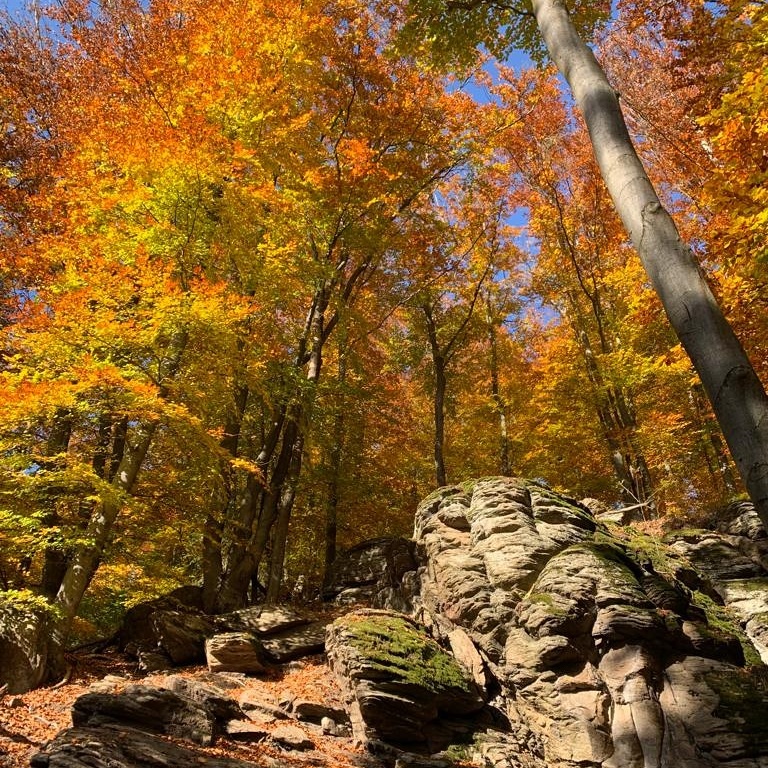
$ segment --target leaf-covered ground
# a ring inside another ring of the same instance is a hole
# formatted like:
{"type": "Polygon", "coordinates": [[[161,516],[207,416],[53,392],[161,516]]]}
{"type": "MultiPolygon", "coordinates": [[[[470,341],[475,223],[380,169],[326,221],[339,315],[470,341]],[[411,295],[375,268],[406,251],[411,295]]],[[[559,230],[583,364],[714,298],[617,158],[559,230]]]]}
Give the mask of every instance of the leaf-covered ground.
{"type": "MultiPolygon", "coordinates": [[[[117,655],[100,654],[74,657],[73,671],[69,682],[58,687],[43,688],[23,695],[5,695],[0,698],[0,767],[5,768],[26,768],[32,755],[39,751],[61,730],[71,726],[70,710],[75,699],[87,691],[90,685],[108,674],[124,677],[127,683],[159,684],[163,675],[140,676],[126,659],[117,655]]],[[[350,739],[323,735],[319,729],[308,724],[290,721],[307,732],[316,748],[305,752],[286,752],[266,741],[256,744],[245,744],[221,738],[206,751],[216,755],[248,761],[264,768],[301,768],[305,766],[336,768],[359,768],[377,765],[360,749],[354,747],[350,739]]],[[[333,701],[339,699],[339,690],[329,670],[319,657],[294,662],[273,670],[268,676],[248,679],[260,692],[278,700],[291,697],[307,698],[317,701],[333,701]]],[[[201,667],[188,667],[172,673],[192,676],[205,669],[201,667]]],[[[268,730],[284,723],[279,721],[273,726],[264,726],[268,730]]]]}

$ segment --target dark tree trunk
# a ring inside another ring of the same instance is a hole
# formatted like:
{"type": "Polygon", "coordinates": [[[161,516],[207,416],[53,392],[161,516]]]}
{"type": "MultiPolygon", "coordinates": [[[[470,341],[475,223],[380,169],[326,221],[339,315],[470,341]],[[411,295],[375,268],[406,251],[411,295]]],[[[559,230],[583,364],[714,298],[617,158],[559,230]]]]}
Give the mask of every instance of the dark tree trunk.
{"type": "Polygon", "coordinates": [[[231,410],[228,412],[224,427],[224,434],[219,444],[225,455],[221,462],[222,491],[221,496],[207,514],[204,522],[202,550],[203,608],[211,614],[216,608],[218,592],[223,572],[223,558],[222,547],[224,535],[224,517],[233,501],[235,478],[227,457],[238,457],[242,424],[250,392],[245,384],[238,384],[235,389],[231,410]]]}
{"type": "MultiPolygon", "coordinates": [[[[41,580],[41,594],[50,600],[55,598],[67,569],[68,559],[66,550],[58,544],[48,543],[44,551],[44,559],[41,580]]],[[[72,433],[72,414],[68,410],[60,409],[55,414],[46,447],[46,453],[50,458],[66,453],[72,433]]],[[[52,527],[58,525],[60,521],[56,506],[59,489],[55,486],[47,490],[45,503],[48,508],[45,512],[42,522],[45,527],[52,527]]]]}
{"type": "Polygon", "coordinates": [[[508,476],[512,475],[506,411],[506,407],[500,393],[497,332],[497,327],[489,299],[486,308],[487,333],[490,353],[491,394],[493,405],[498,417],[499,435],[499,467],[501,475],[508,476]]]}
{"type": "Polygon", "coordinates": [[[344,388],[346,383],[347,365],[347,356],[344,348],[345,338],[339,343],[338,377],[339,395],[334,416],[332,442],[328,464],[328,495],[326,507],[324,573],[328,574],[336,558],[337,551],[338,508],[340,499],[340,482],[345,430],[345,403],[344,388]]]}
{"type": "Polygon", "coordinates": [[[436,481],[437,487],[447,486],[448,482],[444,455],[445,433],[445,399],[447,384],[445,365],[444,359],[438,355],[433,361],[435,380],[434,403],[434,422],[435,426],[434,445],[434,460],[436,481]]]}

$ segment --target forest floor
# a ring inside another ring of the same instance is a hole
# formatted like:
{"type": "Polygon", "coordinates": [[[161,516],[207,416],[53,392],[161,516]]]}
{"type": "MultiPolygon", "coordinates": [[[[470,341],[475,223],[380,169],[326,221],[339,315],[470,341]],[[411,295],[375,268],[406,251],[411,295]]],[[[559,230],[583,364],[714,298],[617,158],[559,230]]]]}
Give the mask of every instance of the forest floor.
{"type": "MultiPolygon", "coordinates": [[[[26,768],[32,755],[38,752],[60,731],[72,726],[71,709],[75,699],[88,691],[90,685],[110,674],[125,678],[125,684],[159,684],[165,674],[141,675],[135,665],[117,653],[77,654],[72,657],[73,667],[71,677],[66,684],[40,689],[21,695],[0,695],[0,768],[26,768]]],[[[318,728],[291,720],[293,725],[303,728],[314,743],[315,749],[302,752],[286,752],[267,741],[250,744],[219,738],[213,746],[202,750],[210,755],[247,761],[264,768],[358,768],[379,764],[349,739],[323,735],[318,728]]],[[[259,692],[279,700],[288,697],[299,697],[322,701],[339,699],[339,689],[322,657],[308,657],[276,668],[266,676],[248,679],[259,692]]],[[[168,673],[191,676],[206,671],[205,667],[187,667],[172,670],[168,673]]]]}

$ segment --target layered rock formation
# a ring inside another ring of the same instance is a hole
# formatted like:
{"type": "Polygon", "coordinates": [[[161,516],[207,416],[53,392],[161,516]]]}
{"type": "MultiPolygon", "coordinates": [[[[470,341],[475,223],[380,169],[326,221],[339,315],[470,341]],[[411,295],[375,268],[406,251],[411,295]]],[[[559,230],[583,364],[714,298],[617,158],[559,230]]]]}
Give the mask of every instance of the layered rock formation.
{"type": "Polygon", "coordinates": [[[645,537],[620,538],[596,522],[584,506],[530,482],[492,477],[462,488],[442,489],[419,505],[414,536],[424,564],[419,572],[420,593],[414,598],[416,617],[447,645],[458,631],[467,636],[479,652],[511,722],[507,751],[495,749],[493,765],[551,768],[658,768],[672,765],[679,768],[768,766],[768,710],[760,674],[745,666],[745,652],[753,664],[760,664],[753,646],[715,599],[762,572],[762,545],[746,537],[740,548],[725,535],[712,533],[712,545],[699,544],[698,556],[675,537],[668,548],[645,537]],[[735,547],[734,567],[724,567],[721,546],[735,547]]]}
{"type": "MultiPolygon", "coordinates": [[[[189,643],[198,659],[206,636],[210,669],[239,668],[239,677],[200,672],[195,680],[172,675],[156,690],[134,685],[116,693],[105,687],[80,698],[73,711],[74,729],[59,736],[34,764],[75,768],[92,764],[94,743],[118,766],[179,764],[180,754],[164,746],[163,733],[187,739],[189,761],[218,766],[195,746],[220,738],[310,749],[295,725],[265,729],[265,724],[290,719],[315,723],[316,732],[369,745],[366,767],[447,768],[457,758],[490,768],[768,768],[768,675],[760,657],[768,647],[768,537],[748,504],[734,505],[713,521],[711,530],[680,531],[660,541],[613,522],[597,520],[586,506],[529,481],[490,477],[461,486],[439,489],[417,508],[414,540],[379,540],[360,545],[340,560],[325,593],[344,605],[363,596],[380,610],[354,608],[329,626],[325,637],[328,660],[339,680],[343,702],[294,701],[281,706],[259,695],[257,675],[286,659],[323,649],[321,626],[287,609],[259,607],[217,618],[197,616],[189,643]]],[[[175,650],[188,644],[178,631],[180,609],[163,601],[135,629],[138,660],[153,652],[173,661],[175,650]]]]}

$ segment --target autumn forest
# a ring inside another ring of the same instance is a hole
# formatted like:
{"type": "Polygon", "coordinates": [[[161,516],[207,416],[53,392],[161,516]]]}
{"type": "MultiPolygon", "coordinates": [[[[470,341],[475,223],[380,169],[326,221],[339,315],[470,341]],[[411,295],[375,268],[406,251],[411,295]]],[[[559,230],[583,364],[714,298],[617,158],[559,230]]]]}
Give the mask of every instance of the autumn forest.
{"type": "Polygon", "coordinates": [[[181,584],[202,583],[208,610],[233,610],[253,599],[279,600],[300,582],[315,591],[338,550],[371,536],[410,533],[416,503],[439,486],[488,475],[516,475],[540,480],[571,495],[632,509],[635,519],[689,524],[749,490],[738,456],[739,423],[727,434],[730,409],[767,426],[761,381],[768,384],[768,108],[768,12],[760,0],[567,3],[572,30],[589,43],[617,98],[646,174],[675,223],[696,278],[703,276],[756,372],[733,406],[721,404],[657,285],[677,281],[649,268],[599,160],[604,143],[566,70],[549,40],[543,0],[514,7],[493,2],[325,0],[61,0],[49,6],[12,7],[0,20],[0,600],[56,613],[57,642],[98,635],[128,606],[181,584]]]}

